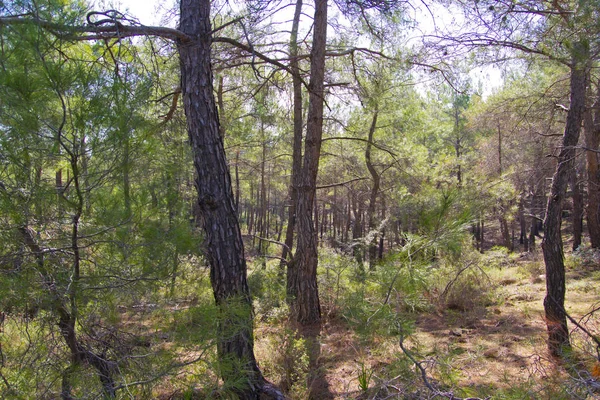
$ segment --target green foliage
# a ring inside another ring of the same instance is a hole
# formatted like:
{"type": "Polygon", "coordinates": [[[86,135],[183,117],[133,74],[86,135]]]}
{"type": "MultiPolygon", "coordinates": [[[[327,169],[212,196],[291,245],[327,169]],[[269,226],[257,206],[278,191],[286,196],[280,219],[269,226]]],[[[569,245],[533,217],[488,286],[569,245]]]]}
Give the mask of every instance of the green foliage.
{"type": "Polygon", "coordinates": [[[472,252],[458,260],[447,260],[439,265],[435,272],[436,291],[439,295],[440,306],[449,309],[463,312],[480,309],[494,303],[494,283],[482,267],[485,265],[482,258],[479,253],[472,252]]]}
{"type": "Polygon", "coordinates": [[[600,252],[598,249],[594,249],[583,244],[577,248],[577,249],[566,256],[565,263],[567,268],[574,270],[589,270],[596,269],[600,261],[600,252]]]}
{"type": "Polygon", "coordinates": [[[403,201],[402,205],[410,210],[414,219],[418,222],[418,234],[413,237],[411,246],[415,247],[410,251],[418,253],[420,258],[449,256],[456,259],[460,257],[464,247],[470,248],[468,227],[473,218],[473,211],[469,207],[470,203],[466,200],[468,194],[456,188],[442,186],[439,188],[427,187],[417,196],[407,198],[403,201]]]}
{"type": "MultiPolygon", "coordinates": [[[[16,336],[2,350],[11,357],[9,382],[16,393],[26,393],[23,398],[58,397],[63,376],[69,376],[75,397],[102,395],[97,371],[87,364],[67,370],[72,359],[57,326],[58,316],[65,312],[73,321],[77,338],[85,347],[115,363],[115,381],[155,381],[161,373],[170,374],[177,355],[151,339],[145,324],[152,324],[153,309],[167,309],[162,288],[188,283],[178,294],[185,295],[199,287],[203,273],[198,269],[201,237],[190,219],[191,165],[182,127],[156,135],[157,125],[153,115],[157,105],[151,101],[153,84],[136,46],[129,41],[86,43],[71,43],[47,36],[31,23],[2,28],[0,92],[3,98],[0,110],[0,308],[7,316],[7,325],[16,336]]],[[[14,4],[15,14],[28,12],[58,23],[82,23],[85,10],[83,2],[51,2],[14,4]]],[[[152,397],[152,385],[126,389],[142,398],[152,397]]],[[[195,334],[194,346],[206,346],[207,337],[195,334]]],[[[194,316],[188,323],[206,323],[215,319],[194,316]]],[[[210,328],[200,332],[215,333],[210,328]]]]}
{"type": "MultiPolygon", "coordinates": [[[[170,397],[182,392],[184,398],[232,397],[244,384],[241,374],[222,388],[217,374],[244,372],[245,365],[217,358],[214,337],[226,338],[249,328],[246,318],[253,312],[238,299],[215,307],[208,269],[202,255],[201,223],[193,186],[194,173],[182,109],[171,92],[180,84],[173,48],[152,40],[69,41],[33,24],[2,24],[0,43],[0,309],[7,315],[2,336],[2,375],[8,381],[6,398],[58,398],[63,377],[71,377],[74,397],[102,397],[97,371],[88,365],[75,365],[56,320],[68,313],[81,344],[116,363],[115,378],[118,382],[145,382],[121,388],[118,395],[136,398],[170,397]]],[[[320,240],[319,287],[325,320],[342,323],[367,344],[411,333],[415,315],[440,305],[450,315],[461,319],[466,311],[493,303],[494,275],[516,263],[507,250],[496,247],[482,255],[474,253],[468,227],[475,221],[514,221],[518,211],[534,213],[533,197],[542,195],[554,164],[545,157],[564,125],[555,105],[567,103],[566,67],[528,61],[527,68],[506,69],[504,89],[484,100],[475,94],[469,77],[446,74],[453,81],[425,94],[415,86],[416,79],[406,65],[421,60],[397,43],[406,32],[397,27],[408,18],[397,9],[378,17],[372,10],[351,17],[353,27],[340,26],[328,47],[345,50],[374,28],[386,34],[368,35],[372,48],[395,57],[376,58],[375,52],[353,51],[351,57],[336,57],[328,61],[328,92],[316,207],[320,240]],[[374,221],[366,221],[374,182],[366,165],[365,139],[375,112],[378,118],[369,158],[380,179],[374,221]],[[369,271],[364,266],[365,247],[383,236],[386,255],[369,271]]],[[[269,240],[280,240],[287,221],[291,149],[290,82],[288,74],[265,64],[248,63],[217,40],[213,47],[220,125],[231,168],[241,226],[253,239],[246,242],[250,269],[248,282],[258,323],[269,324],[267,359],[260,363],[296,397],[307,398],[308,346],[293,330],[278,331],[287,314],[284,271],[268,258],[281,253],[269,240]]],[[[532,42],[560,57],[574,51],[577,35],[597,36],[597,1],[576,3],[572,13],[548,12],[549,24],[535,24],[536,34],[556,26],[561,28],[532,42]]],[[[85,1],[54,0],[37,2],[19,0],[0,4],[1,15],[31,15],[60,24],[87,24],[85,1]]],[[[214,17],[221,36],[250,38],[263,53],[279,59],[283,48],[276,23],[259,30],[262,16],[252,12],[252,26],[230,23],[239,12],[224,7],[214,17]]],[[[567,397],[565,389],[525,386],[489,393],[500,398],[567,397]]],[[[452,366],[462,349],[454,346],[438,359],[439,377],[453,385],[460,376],[452,366]]],[[[590,269],[598,264],[598,253],[582,246],[566,259],[570,269],[590,269]]],[[[390,376],[400,376],[407,386],[415,386],[411,363],[399,356],[386,366],[390,376]]],[[[361,362],[357,378],[362,392],[377,386],[375,369],[361,362]]],[[[519,269],[537,279],[542,263],[533,261],[519,269]]],[[[299,57],[301,71],[309,70],[309,57],[299,57]]]]}
{"type": "Polygon", "coordinates": [[[330,251],[321,252],[320,268],[326,269],[321,274],[320,286],[324,304],[330,317],[342,316],[352,328],[366,340],[377,335],[392,336],[397,334],[396,322],[402,313],[425,310],[431,307],[425,296],[427,285],[427,268],[422,264],[409,261],[409,244],[402,251],[379,264],[375,271],[367,271],[365,277],[355,274],[358,269],[354,257],[330,251]]]}
{"type": "Polygon", "coordinates": [[[305,398],[308,394],[309,357],[306,339],[301,338],[296,332],[288,328],[284,328],[280,331],[277,331],[269,335],[264,342],[264,348],[259,349],[265,355],[261,363],[263,367],[263,371],[275,381],[281,387],[290,394],[291,398],[299,400],[305,398]]]}
{"type": "Polygon", "coordinates": [[[260,319],[268,320],[275,322],[287,316],[287,305],[285,299],[285,278],[282,270],[278,263],[268,263],[265,268],[256,264],[249,266],[248,283],[253,302],[255,312],[260,319]]]}
{"type": "Polygon", "coordinates": [[[362,362],[358,365],[360,365],[358,372],[358,376],[357,377],[359,388],[361,391],[365,392],[369,389],[369,385],[374,372],[374,371],[366,366],[364,362],[362,362]]]}
{"type": "Polygon", "coordinates": [[[514,258],[511,258],[509,251],[505,247],[495,246],[481,255],[481,265],[483,265],[487,268],[491,269],[496,268],[494,269],[508,268],[514,266],[515,262],[514,258]]]}

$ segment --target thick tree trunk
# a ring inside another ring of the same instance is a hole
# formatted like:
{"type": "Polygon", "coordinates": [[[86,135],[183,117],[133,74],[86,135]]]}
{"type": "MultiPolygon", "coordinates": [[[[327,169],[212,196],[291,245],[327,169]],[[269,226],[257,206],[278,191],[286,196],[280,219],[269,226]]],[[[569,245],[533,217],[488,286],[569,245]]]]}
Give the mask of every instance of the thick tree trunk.
{"type": "Polygon", "coordinates": [[[548,348],[552,355],[561,357],[563,349],[570,346],[568,329],[564,307],[565,295],[565,272],[563,246],[561,234],[562,206],[575,156],[575,147],[578,142],[585,105],[587,66],[587,60],[589,53],[589,44],[577,41],[574,46],[573,55],[573,61],[571,66],[570,103],[561,149],[558,157],[556,170],[554,174],[544,222],[544,238],[542,242],[542,247],[546,268],[546,286],[547,292],[544,300],[545,316],[548,333],[548,348]]]}
{"type": "MultiPolygon", "coordinates": [[[[293,94],[293,139],[291,180],[289,190],[289,198],[288,223],[286,231],[285,244],[282,251],[282,263],[291,256],[294,242],[294,233],[296,222],[296,213],[297,193],[302,165],[302,135],[303,131],[302,100],[302,83],[298,60],[298,40],[297,38],[303,2],[301,0],[297,0],[296,3],[289,46],[290,50],[290,68],[292,72],[293,94]]],[[[292,273],[288,270],[287,295],[289,299],[292,291],[290,277],[292,273]]]]}
{"type": "Polygon", "coordinates": [[[181,73],[181,86],[189,136],[193,150],[199,208],[202,214],[205,237],[205,253],[210,265],[210,274],[215,300],[219,310],[217,349],[220,365],[220,374],[226,387],[241,399],[257,399],[265,382],[255,360],[253,348],[253,318],[248,285],[243,243],[236,212],[231,184],[231,179],[226,161],[222,137],[219,130],[219,123],[213,91],[212,73],[210,61],[211,33],[209,0],[181,0],[180,30],[191,37],[191,41],[178,43],[181,73]]]}
{"type": "Polygon", "coordinates": [[[292,288],[291,309],[292,318],[301,325],[319,324],[321,315],[317,284],[317,266],[318,262],[317,239],[312,216],[316,192],[316,184],[320,155],[323,123],[324,83],[327,19],[327,0],[315,0],[314,30],[311,57],[311,75],[309,85],[309,104],[302,176],[299,178],[297,209],[298,244],[291,269],[291,284],[292,288]]]}
{"type": "MultiPolygon", "coordinates": [[[[600,248],[600,182],[598,153],[594,152],[600,147],[600,111],[596,110],[595,115],[592,115],[592,111],[589,107],[585,113],[584,122],[585,144],[589,150],[586,152],[588,199],[586,208],[587,220],[587,225],[592,248],[600,248]]],[[[600,83],[594,106],[597,107],[600,105],[600,83]]]]}

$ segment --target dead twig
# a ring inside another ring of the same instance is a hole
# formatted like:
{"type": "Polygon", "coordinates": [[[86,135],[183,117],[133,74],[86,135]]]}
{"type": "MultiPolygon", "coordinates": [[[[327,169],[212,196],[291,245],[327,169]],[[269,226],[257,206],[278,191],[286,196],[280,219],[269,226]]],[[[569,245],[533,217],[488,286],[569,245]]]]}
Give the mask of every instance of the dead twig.
{"type": "Polygon", "coordinates": [[[424,384],[432,393],[434,397],[443,397],[452,400],[488,400],[492,397],[487,397],[483,399],[476,397],[472,397],[462,398],[454,396],[453,392],[451,391],[444,392],[435,387],[430,381],[428,377],[426,369],[423,366],[423,361],[418,361],[404,345],[404,335],[401,327],[398,323],[399,333],[400,331],[399,346],[403,352],[416,367],[420,371],[421,378],[424,384]]]}

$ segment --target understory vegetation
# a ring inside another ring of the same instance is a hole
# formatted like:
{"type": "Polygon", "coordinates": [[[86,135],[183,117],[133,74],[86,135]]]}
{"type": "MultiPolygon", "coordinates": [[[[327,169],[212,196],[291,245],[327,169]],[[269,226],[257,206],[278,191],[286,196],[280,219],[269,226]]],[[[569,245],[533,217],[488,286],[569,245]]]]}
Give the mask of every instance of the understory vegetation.
{"type": "Polygon", "coordinates": [[[0,399],[360,399],[586,399],[600,396],[600,284],[600,79],[598,75],[600,11],[599,1],[393,1],[383,0],[243,1],[180,0],[165,26],[146,26],[127,13],[78,0],[0,1],[0,399]],[[491,85],[489,75],[502,75],[491,85]]]}
{"type": "MultiPolygon", "coordinates": [[[[510,253],[498,246],[482,254],[472,248],[468,235],[461,235],[461,255],[438,257],[423,250],[429,240],[415,237],[377,264],[375,271],[361,269],[353,256],[330,248],[321,248],[319,279],[324,323],[318,339],[320,375],[310,369],[311,344],[290,327],[280,262],[256,260],[249,265],[249,281],[255,313],[255,350],[263,373],[286,392],[291,399],[320,398],[374,399],[387,398],[428,398],[451,393],[455,396],[509,399],[538,398],[566,399],[594,397],[598,371],[597,344],[577,327],[572,328],[573,348],[567,359],[559,363],[547,354],[542,302],[544,290],[543,263],[539,253],[510,253]]],[[[228,390],[219,379],[214,340],[218,315],[212,299],[207,269],[193,268],[194,259],[183,260],[174,294],[169,285],[155,286],[150,292],[110,296],[112,303],[92,303],[82,311],[82,342],[118,362],[118,372],[123,388],[119,398],[229,398],[228,390]]],[[[5,398],[54,398],[61,378],[65,350],[54,332],[51,313],[42,306],[35,310],[29,303],[27,309],[6,311],[2,334],[2,376],[6,385],[2,393],[5,398]]],[[[599,322],[595,314],[598,298],[597,252],[583,248],[567,256],[569,283],[568,310],[587,331],[596,332],[599,322]]],[[[75,397],[97,398],[103,390],[93,368],[81,366],[72,384],[75,397]]]]}

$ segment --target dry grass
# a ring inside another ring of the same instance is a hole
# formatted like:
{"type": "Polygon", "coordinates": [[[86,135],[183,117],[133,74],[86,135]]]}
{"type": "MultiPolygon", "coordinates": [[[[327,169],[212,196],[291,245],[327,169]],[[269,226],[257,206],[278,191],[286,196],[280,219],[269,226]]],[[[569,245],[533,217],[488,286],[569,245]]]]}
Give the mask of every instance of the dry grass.
{"type": "MultiPolygon", "coordinates": [[[[430,360],[424,364],[434,383],[447,390],[456,390],[456,394],[485,396],[503,392],[502,398],[571,398],[562,386],[571,379],[564,365],[560,365],[548,355],[546,344],[546,328],[543,317],[543,300],[545,289],[540,261],[525,259],[496,271],[490,274],[495,286],[494,303],[484,307],[475,307],[465,310],[440,309],[436,312],[416,314],[416,331],[404,343],[419,360],[430,360]]],[[[419,376],[414,373],[415,368],[403,355],[395,337],[377,337],[369,341],[362,340],[340,319],[325,320],[319,339],[321,348],[318,362],[326,381],[326,392],[313,394],[314,399],[341,399],[384,398],[383,391],[394,398],[426,398],[431,395],[423,386],[419,376]],[[361,392],[358,378],[362,364],[373,373],[369,392],[361,392]],[[399,394],[395,397],[393,388],[398,389],[399,394]]],[[[568,279],[567,310],[575,319],[583,316],[600,301],[599,274],[589,271],[572,273],[568,279]]],[[[594,355],[588,339],[576,328],[573,334],[574,358],[581,361],[578,368],[582,370],[592,368],[594,355]]],[[[270,330],[270,334],[277,334],[277,328],[260,326],[257,340],[258,358],[269,357],[265,350],[262,332],[270,330]]],[[[585,320],[589,329],[599,325],[591,317],[585,320]]]]}

